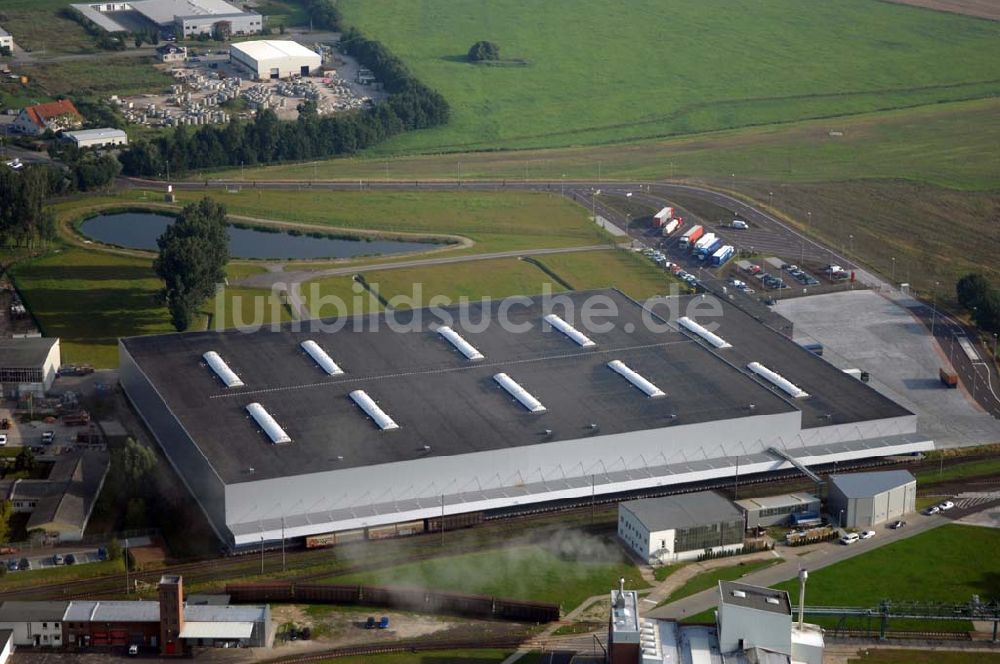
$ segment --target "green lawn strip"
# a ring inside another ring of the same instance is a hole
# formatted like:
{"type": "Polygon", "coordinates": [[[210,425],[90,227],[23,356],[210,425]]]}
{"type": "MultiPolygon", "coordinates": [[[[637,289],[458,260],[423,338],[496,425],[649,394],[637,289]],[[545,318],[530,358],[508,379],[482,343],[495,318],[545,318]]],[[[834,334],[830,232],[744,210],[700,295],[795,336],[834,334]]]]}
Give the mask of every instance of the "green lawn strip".
{"type": "Polygon", "coordinates": [[[1,11],[4,15],[3,28],[13,36],[17,45],[34,53],[44,54],[98,52],[93,40],[80,25],[73,21],[60,16],[60,12],[69,4],[60,0],[4,0],[1,11]]]}
{"type": "Polygon", "coordinates": [[[863,0],[824,3],[805,12],[796,0],[776,0],[765,5],[711,0],[701,3],[673,3],[665,15],[656,0],[639,0],[626,5],[558,0],[528,7],[524,0],[498,0],[486,6],[437,0],[400,5],[392,0],[348,0],[342,3],[346,21],[381,41],[413,70],[419,79],[443,94],[452,106],[452,119],[443,127],[400,135],[378,149],[384,153],[594,144],[677,133],[688,133],[987,96],[1000,89],[1000,24],[863,0]],[[502,57],[526,59],[525,67],[483,67],[467,64],[464,55],[472,43],[485,38],[500,44],[502,57]],[[595,59],[593,37],[598,33],[606,46],[595,59]],[[643,48],[663,41],[668,34],[669,48],[643,48]],[[779,40],[775,38],[774,25],[784,26],[779,40]],[[861,23],[869,28],[863,33],[852,29],[861,23]],[[421,40],[412,39],[413,28],[420,30],[421,40]]]}
{"type": "MultiPolygon", "coordinates": [[[[1000,98],[928,106],[841,118],[716,132],[677,138],[595,146],[533,150],[397,156],[388,161],[390,179],[432,179],[457,180],[456,165],[461,160],[463,179],[552,180],[557,188],[562,177],[592,181],[607,179],[717,178],[731,181],[828,182],[862,179],[907,180],[926,182],[956,189],[995,190],[997,181],[989,175],[1000,169],[1000,155],[989,147],[1000,141],[1000,127],[990,120],[1000,111],[1000,98]]],[[[249,169],[225,169],[215,175],[229,179],[350,179],[378,180],[384,177],[385,159],[369,155],[303,164],[292,164],[249,169]]]]}
{"type": "Polygon", "coordinates": [[[525,261],[511,258],[468,262],[408,269],[398,269],[365,273],[366,282],[397,308],[416,308],[429,305],[433,297],[445,297],[447,302],[437,302],[442,306],[459,303],[463,298],[469,301],[475,301],[488,297],[496,299],[519,295],[533,295],[542,293],[547,287],[551,293],[565,290],[537,267],[525,261]],[[392,298],[399,298],[395,303],[392,298]]]}
{"type": "Polygon", "coordinates": [[[676,564],[674,565],[667,565],[656,567],[653,571],[654,577],[657,582],[664,582],[668,577],[681,568],[684,564],[676,564]]]}
{"type": "Polygon", "coordinates": [[[684,617],[679,621],[682,623],[714,624],[715,620],[715,613],[717,609],[714,607],[699,613],[684,617]]]}
{"type": "MultiPolygon", "coordinates": [[[[25,571],[9,572],[0,577],[0,591],[8,591],[31,587],[43,583],[54,583],[107,575],[119,572],[123,574],[122,581],[124,586],[124,573],[123,560],[68,565],[25,571]]],[[[3,563],[10,559],[20,560],[21,557],[34,555],[30,552],[23,551],[18,554],[10,554],[2,557],[3,563]]]]}
{"type": "Polygon", "coordinates": [[[932,486],[939,483],[948,482],[967,477],[994,475],[1000,474],[1000,458],[992,458],[959,463],[948,466],[941,470],[930,466],[925,469],[919,471],[915,474],[919,486],[924,487],[932,486]]]}
{"type": "Polygon", "coordinates": [[[359,284],[355,283],[350,276],[336,276],[307,281],[302,283],[300,290],[312,318],[329,318],[376,312],[382,310],[382,304],[359,284]]]}
{"type": "MultiPolygon", "coordinates": [[[[885,598],[897,603],[910,601],[948,603],[966,603],[976,594],[987,601],[1000,595],[995,578],[995,553],[1000,545],[1000,530],[954,524],[949,524],[884,546],[847,560],[811,572],[807,588],[807,604],[820,606],[875,607],[885,598]]],[[[969,623],[962,621],[896,621],[890,624],[890,629],[970,629],[969,623]]],[[[794,605],[798,600],[798,580],[790,580],[774,586],[788,591],[794,605]]],[[[817,621],[827,627],[835,625],[837,619],[817,621]]]]}
{"type": "Polygon", "coordinates": [[[391,567],[375,572],[335,577],[329,580],[334,583],[359,583],[400,586],[418,586],[436,590],[484,594],[507,598],[560,604],[565,612],[571,610],[589,597],[606,593],[617,578],[624,577],[628,588],[639,589],[648,587],[635,566],[621,558],[597,562],[564,558],[540,546],[521,545],[482,552],[446,557],[391,567]]]}
{"type": "Polygon", "coordinates": [[[158,62],[153,53],[142,57],[120,56],[105,52],[97,58],[20,65],[16,68],[17,72],[28,76],[31,80],[31,85],[53,96],[70,94],[84,96],[106,97],[113,94],[130,95],[167,91],[174,80],[169,74],[152,66],[158,62]]]}
{"type": "Polygon", "coordinates": [[[613,287],[619,289],[628,296],[641,302],[654,296],[670,294],[672,285],[680,292],[687,292],[688,288],[671,275],[640,254],[622,249],[614,251],[569,253],[535,257],[537,260],[579,290],[599,289],[613,287]]]}
{"type": "MultiPolygon", "coordinates": [[[[483,664],[498,664],[506,659],[512,652],[493,649],[467,649],[465,650],[450,650],[428,651],[413,653],[397,653],[344,657],[339,657],[334,661],[338,664],[483,664]]],[[[529,664],[533,661],[528,657],[518,660],[529,664]]]]}
{"type": "Polygon", "coordinates": [[[720,580],[735,581],[748,574],[784,562],[781,558],[743,563],[738,563],[731,566],[718,568],[706,571],[694,576],[668,596],[659,606],[671,603],[708,589],[715,588],[720,580]]]}

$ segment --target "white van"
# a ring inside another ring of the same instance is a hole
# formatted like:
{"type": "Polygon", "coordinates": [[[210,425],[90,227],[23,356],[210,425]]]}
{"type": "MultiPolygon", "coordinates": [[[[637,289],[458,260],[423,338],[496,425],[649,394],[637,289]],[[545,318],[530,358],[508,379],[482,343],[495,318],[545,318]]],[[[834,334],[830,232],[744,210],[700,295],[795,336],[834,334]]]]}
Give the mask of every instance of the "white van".
{"type": "Polygon", "coordinates": [[[733,220],[731,227],[735,229],[744,229],[744,230],[749,228],[747,222],[740,220],[733,220]]]}
{"type": "Polygon", "coordinates": [[[845,545],[849,545],[859,541],[860,537],[858,533],[849,533],[841,538],[840,542],[845,545]]]}

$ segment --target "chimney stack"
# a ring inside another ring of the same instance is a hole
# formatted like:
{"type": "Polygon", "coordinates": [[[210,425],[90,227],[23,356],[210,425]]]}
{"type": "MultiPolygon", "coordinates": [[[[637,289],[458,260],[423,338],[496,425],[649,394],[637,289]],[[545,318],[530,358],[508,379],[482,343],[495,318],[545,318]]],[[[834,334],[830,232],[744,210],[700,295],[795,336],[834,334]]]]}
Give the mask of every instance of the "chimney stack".
{"type": "Polygon", "coordinates": [[[806,569],[800,569],[799,574],[800,587],[799,600],[799,607],[798,624],[800,629],[802,628],[804,620],[805,590],[806,582],[808,577],[808,573],[806,569]]]}

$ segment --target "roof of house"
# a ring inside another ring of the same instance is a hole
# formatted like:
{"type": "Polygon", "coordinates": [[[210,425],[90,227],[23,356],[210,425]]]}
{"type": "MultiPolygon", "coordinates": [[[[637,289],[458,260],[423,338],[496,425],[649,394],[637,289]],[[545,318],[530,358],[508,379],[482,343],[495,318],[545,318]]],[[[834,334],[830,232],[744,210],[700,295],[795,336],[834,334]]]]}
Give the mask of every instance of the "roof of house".
{"type": "Polygon", "coordinates": [[[184,616],[186,621],[203,622],[260,622],[264,620],[266,615],[266,607],[262,605],[225,605],[203,604],[192,605],[189,601],[184,608],[184,616]]]}
{"type": "Polygon", "coordinates": [[[82,116],[69,99],[61,100],[25,107],[24,111],[32,122],[40,127],[44,127],[48,119],[54,118],[65,115],[74,115],[82,121],[82,116]]]}
{"type": "Polygon", "coordinates": [[[831,475],[830,480],[846,498],[861,498],[876,495],[909,483],[917,481],[909,471],[903,470],[892,470],[861,473],[855,473],[840,475],[831,475]]]}
{"type": "MultiPolygon", "coordinates": [[[[40,498],[27,523],[27,530],[84,530],[110,466],[110,460],[107,452],[99,450],[83,450],[78,454],[60,458],[54,465],[46,482],[54,487],[46,496],[40,498]]],[[[15,485],[13,493],[20,496],[21,492],[20,485],[15,485]]]]}
{"type": "Polygon", "coordinates": [[[719,581],[720,600],[722,604],[738,606],[787,615],[791,615],[791,607],[788,593],[782,590],[778,590],[730,581],[719,581]]]}
{"type": "Polygon", "coordinates": [[[53,346],[59,342],[59,338],[50,338],[37,337],[33,338],[0,338],[0,368],[38,368],[42,366],[47,358],[53,346]]]}
{"type": "Polygon", "coordinates": [[[0,27],[0,37],[6,37],[10,36],[10,33],[4,29],[5,28],[0,27]]]}
{"type": "Polygon", "coordinates": [[[172,43],[168,43],[158,47],[155,51],[159,54],[165,54],[186,51],[186,47],[180,46],[176,44],[172,43]]]}
{"type": "Polygon", "coordinates": [[[621,502],[620,507],[629,511],[637,517],[644,527],[651,532],[680,528],[687,528],[742,518],[741,514],[730,501],[714,491],[699,492],[621,502]]]}
{"type": "Polygon", "coordinates": [[[746,511],[750,511],[801,505],[806,504],[819,503],[820,499],[812,494],[804,493],[794,493],[772,496],[756,497],[735,501],[736,506],[746,511]]]}
{"type": "Polygon", "coordinates": [[[5,601],[0,606],[0,622],[6,623],[13,622],[61,622],[68,606],[68,602],[64,601],[5,601]]]}
{"type": "Polygon", "coordinates": [[[160,622],[160,606],[158,601],[123,601],[104,601],[98,602],[90,618],[93,622],[160,622]]]}

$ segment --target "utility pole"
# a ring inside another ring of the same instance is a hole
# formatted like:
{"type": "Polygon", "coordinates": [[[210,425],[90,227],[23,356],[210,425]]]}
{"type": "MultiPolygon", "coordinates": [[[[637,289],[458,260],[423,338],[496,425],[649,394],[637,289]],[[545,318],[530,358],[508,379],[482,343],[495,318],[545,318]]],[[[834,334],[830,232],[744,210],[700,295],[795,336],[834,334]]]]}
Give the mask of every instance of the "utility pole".
{"type": "Polygon", "coordinates": [[[128,542],[128,538],[125,538],[124,555],[125,577],[125,593],[128,594],[130,585],[129,580],[129,565],[128,542]]]}
{"type": "Polygon", "coordinates": [[[285,543],[285,517],[282,515],[281,526],[282,531],[281,536],[281,543],[282,565],[282,572],[284,572],[286,568],[285,543]]]}
{"type": "Polygon", "coordinates": [[[595,513],[595,477],[592,473],[591,478],[592,489],[591,496],[591,516],[590,521],[592,525],[594,523],[595,513]]]}
{"type": "Polygon", "coordinates": [[[443,493],[441,496],[441,509],[440,532],[440,543],[443,548],[444,545],[444,533],[445,503],[445,499],[443,493]]]}
{"type": "Polygon", "coordinates": [[[935,280],[935,284],[932,301],[932,324],[931,328],[932,340],[935,335],[936,313],[936,298],[939,282],[935,280]]]}
{"type": "Polygon", "coordinates": [[[739,466],[740,458],[737,454],[736,461],[736,467],[734,485],[734,501],[738,499],[738,490],[739,470],[739,466]]]}
{"type": "Polygon", "coordinates": [[[264,573],[264,539],[263,530],[261,529],[260,541],[261,547],[260,551],[261,555],[261,565],[260,572],[262,576],[264,573]]]}

